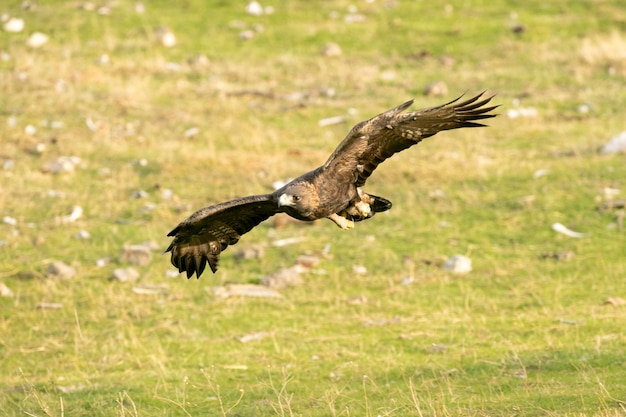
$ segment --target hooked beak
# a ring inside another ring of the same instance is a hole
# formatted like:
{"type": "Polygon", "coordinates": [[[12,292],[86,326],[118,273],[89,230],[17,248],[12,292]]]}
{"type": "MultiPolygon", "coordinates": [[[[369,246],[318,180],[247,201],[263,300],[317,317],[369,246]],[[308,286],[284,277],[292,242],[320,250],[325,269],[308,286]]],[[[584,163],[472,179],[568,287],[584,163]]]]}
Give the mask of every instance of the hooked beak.
{"type": "Polygon", "coordinates": [[[283,193],[285,194],[281,194],[278,200],[278,205],[279,207],[284,206],[293,206],[295,205],[292,194],[283,193]]]}

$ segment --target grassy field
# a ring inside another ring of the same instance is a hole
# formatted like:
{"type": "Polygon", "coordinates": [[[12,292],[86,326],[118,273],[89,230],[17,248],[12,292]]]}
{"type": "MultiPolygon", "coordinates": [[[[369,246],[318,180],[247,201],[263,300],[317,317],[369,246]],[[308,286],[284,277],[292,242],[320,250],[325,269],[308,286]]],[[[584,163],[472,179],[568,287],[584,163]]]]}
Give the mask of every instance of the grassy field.
{"type": "Polygon", "coordinates": [[[601,208],[607,201],[626,198],[626,155],[600,155],[597,149],[626,128],[626,10],[621,1],[339,1],[267,1],[271,13],[256,16],[245,12],[245,2],[185,1],[116,2],[10,1],[0,7],[4,25],[10,16],[25,19],[22,32],[0,32],[0,238],[0,282],[13,293],[0,298],[0,416],[626,416],[626,243],[623,208],[601,208]],[[171,275],[166,234],[193,210],[237,196],[268,192],[272,184],[320,165],[354,124],[413,97],[417,108],[439,104],[465,93],[496,93],[500,116],[487,122],[491,127],[444,132],[382,164],[365,188],[394,202],[394,208],[346,232],[327,221],[277,227],[269,220],[223,254],[220,271],[197,280],[171,275]],[[212,288],[229,283],[254,283],[306,253],[318,254],[326,248],[329,254],[297,286],[279,290],[282,298],[216,297],[212,288]],[[150,262],[140,266],[127,265],[119,256],[125,244],[156,243],[150,262]],[[445,272],[440,264],[455,253],[471,257],[474,271],[462,276],[445,272]],[[66,280],[46,273],[54,260],[72,266],[77,274],[66,280]],[[140,273],[135,282],[109,281],[114,270],[131,266],[140,273]],[[237,259],[236,250],[262,244],[265,255],[259,259],[237,259]],[[449,92],[439,97],[425,97],[423,88],[434,81],[445,81],[449,92]],[[71,172],[54,172],[59,157],[78,157],[71,172]],[[45,46],[30,48],[26,42],[35,31],[50,36],[45,46]],[[575,239],[551,230],[557,222],[586,235],[575,239]],[[320,128],[319,119],[345,115],[344,123],[320,128]],[[321,53],[329,42],[339,44],[342,53],[332,57],[321,53]],[[172,30],[176,45],[163,46],[162,31],[172,30]],[[81,218],[63,222],[76,205],[83,209],[81,218]],[[296,244],[276,247],[272,241],[299,237],[296,244]]]}

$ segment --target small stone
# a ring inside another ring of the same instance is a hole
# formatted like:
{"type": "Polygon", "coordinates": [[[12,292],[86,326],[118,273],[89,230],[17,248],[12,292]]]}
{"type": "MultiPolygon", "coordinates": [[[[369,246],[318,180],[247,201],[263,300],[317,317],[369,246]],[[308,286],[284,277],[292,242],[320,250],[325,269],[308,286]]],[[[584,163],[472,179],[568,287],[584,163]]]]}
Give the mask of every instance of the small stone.
{"type": "Polygon", "coordinates": [[[255,37],[255,32],[252,30],[242,30],[239,35],[241,39],[245,40],[249,40],[255,37]]]}
{"type": "Polygon", "coordinates": [[[133,288],[132,291],[137,294],[148,295],[168,295],[169,291],[166,285],[162,284],[151,284],[143,284],[133,288]]]}
{"type": "Polygon", "coordinates": [[[46,274],[51,277],[56,277],[62,279],[70,279],[76,275],[76,270],[72,267],[60,261],[53,261],[48,267],[46,274]]]}
{"type": "Polygon", "coordinates": [[[6,298],[14,297],[14,294],[12,290],[4,284],[5,283],[0,282],[0,297],[8,297],[6,298]]]}
{"type": "Polygon", "coordinates": [[[260,279],[261,284],[268,287],[278,289],[300,285],[303,283],[300,273],[308,271],[308,269],[296,264],[288,268],[282,268],[275,272],[260,279]]]}
{"type": "Polygon", "coordinates": [[[463,255],[458,254],[449,258],[443,265],[443,269],[447,271],[459,274],[464,274],[470,272],[472,269],[472,262],[470,258],[463,255]]]}
{"type": "Polygon", "coordinates": [[[617,306],[622,306],[626,305],[626,300],[620,297],[608,297],[604,303],[604,304],[608,305],[617,306]]]}
{"type": "Polygon", "coordinates": [[[347,301],[347,303],[353,305],[358,305],[365,304],[369,301],[368,300],[367,296],[363,295],[357,295],[359,296],[350,297],[347,301]]]}
{"type": "Polygon", "coordinates": [[[581,238],[585,237],[585,234],[574,231],[568,228],[562,224],[560,223],[555,223],[552,225],[552,229],[557,232],[572,238],[581,238]]]}
{"type": "Polygon", "coordinates": [[[305,255],[300,255],[296,260],[296,264],[308,269],[311,269],[315,267],[319,264],[320,260],[317,256],[305,255]]]}
{"type": "Polygon", "coordinates": [[[38,48],[44,45],[49,41],[49,37],[46,35],[40,32],[35,32],[29,37],[27,41],[27,45],[32,48],[38,48]]]}
{"type": "Polygon", "coordinates": [[[353,265],[352,269],[353,273],[357,274],[358,275],[366,275],[368,272],[367,268],[365,266],[361,265],[353,265]]]}
{"type": "Polygon", "coordinates": [[[535,117],[539,114],[535,107],[518,107],[516,108],[508,109],[506,112],[507,118],[514,119],[522,117],[535,117]]]}
{"type": "Polygon", "coordinates": [[[82,215],[83,214],[83,210],[81,206],[73,206],[70,214],[65,216],[62,216],[57,220],[61,223],[72,223],[79,219],[82,215]]]}
{"type": "Polygon", "coordinates": [[[19,18],[10,18],[9,20],[4,23],[4,30],[8,32],[14,33],[18,33],[23,31],[24,27],[24,20],[19,18]]]}
{"type": "Polygon", "coordinates": [[[47,173],[55,174],[64,172],[69,173],[74,172],[75,168],[81,162],[80,158],[73,156],[61,156],[56,159],[49,162],[43,165],[42,170],[47,173]]]}
{"type": "Polygon", "coordinates": [[[425,86],[424,91],[424,95],[431,97],[439,97],[444,96],[448,94],[448,89],[447,84],[443,81],[435,81],[425,86]]]}
{"type": "Polygon", "coordinates": [[[246,343],[260,340],[266,337],[269,334],[266,332],[255,332],[257,333],[253,333],[247,334],[238,338],[238,340],[242,343],[246,343]]]}
{"type": "Polygon", "coordinates": [[[167,48],[172,47],[176,45],[176,37],[170,29],[164,27],[160,27],[156,32],[156,36],[160,44],[167,48]]]}
{"type": "Polygon", "coordinates": [[[91,237],[89,232],[86,230],[81,230],[77,233],[76,233],[74,237],[77,239],[82,240],[86,240],[90,238],[91,237]]]}
{"type": "Polygon", "coordinates": [[[200,129],[197,127],[191,127],[184,132],[184,136],[187,138],[191,138],[196,136],[200,133],[200,129]]]}
{"type": "Polygon", "coordinates": [[[36,308],[39,309],[43,310],[44,309],[58,309],[62,308],[63,305],[61,303],[49,302],[39,302],[41,303],[37,303],[36,308]]]}
{"type": "Polygon", "coordinates": [[[161,199],[164,200],[171,200],[174,196],[174,194],[173,190],[165,188],[161,190],[161,199]]]}
{"type": "Polygon", "coordinates": [[[13,217],[9,216],[4,216],[3,219],[3,223],[13,226],[16,226],[17,224],[17,219],[13,217]]]}
{"type": "Polygon", "coordinates": [[[96,260],[95,265],[100,268],[104,266],[110,262],[110,259],[107,257],[103,258],[101,258],[96,260]]]}
{"type": "Polygon", "coordinates": [[[140,276],[139,272],[132,268],[116,268],[113,272],[109,279],[109,280],[114,281],[125,282],[129,282],[136,281],[140,276]]]}
{"type": "Polygon", "coordinates": [[[626,131],[625,131],[611,138],[609,142],[602,146],[599,152],[601,155],[621,153],[626,153],[626,131]]]}
{"type": "Polygon", "coordinates": [[[152,256],[150,248],[144,245],[125,245],[121,252],[120,257],[120,262],[140,266],[144,266],[150,263],[152,256]]]}
{"type": "Polygon", "coordinates": [[[247,284],[230,284],[225,286],[215,287],[211,289],[215,296],[221,298],[227,298],[237,296],[242,296],[266,298],[282,298],[282,295],[276,291],[267,287],[261,285],[247,284]]]}
{"type": "Polygon", "coordinates": [[[251,245],[249,246],[240,248],[234,253],[235,258],[240,259],[261,259],[264,255],[264,247],[261,245],[251,245]]]}
{"type": "Polygon", "coordinates": [[[255,16],[260,16],[264,14],[264,10],[262,6],[256,1],[252,1],[246,6],[245,11],[249,14],[255,16]]]}
{"type": "Polygon", "coordinates": [[[137,190],[132,193],[132,198],[136,199],[140,199],[145,198],[149,196],[149,193],[143,190],[137,190]]]}
{"type": "Polygon", "coordinates": [[[322,56],[332,57],[341,56],[342,54],[342,50],[340,46],[336,43],[330,42],[325,45],[322,50],[321,53],[322,56]]]}

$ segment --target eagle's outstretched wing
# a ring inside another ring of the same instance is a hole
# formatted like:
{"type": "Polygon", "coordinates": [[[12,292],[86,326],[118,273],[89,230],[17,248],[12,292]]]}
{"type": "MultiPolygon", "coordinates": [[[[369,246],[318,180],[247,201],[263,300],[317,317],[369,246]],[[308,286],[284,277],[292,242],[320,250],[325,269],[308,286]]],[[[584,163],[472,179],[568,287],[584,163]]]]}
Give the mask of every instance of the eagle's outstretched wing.
{"type": "Polygon", "coordinates": [[[212,271],[216,272],[221,251],[225,250],[228,245],[233,245],[238,242],[239,238],[263,221],[279,212],[278,206],[272,194],[265,194],[240,198],[201,209],[182,222],[167,235],[175,237],[165,252],[171,252],[171,262],[181,272],[186,271],[188,279],[194,274],[199,278],[208,263],[212,271]]]}
{"type": "Polygon", "coordinates": [[[418,143],[423,139],[432,136],[441,131],[466,127],[477,127],[485,125],[473,121],[482,119],[494,117],[494,114],[485,114],[499,106],[484,107],[494,96],[482,99],[483,93],[459,103],[456,103],[462,96],[448,103],[435,107],[423,109],[411,112],[402,112],[413,104],[413,99],[394,108],[356,125],[352,129],[325,163],[324,168],[334,178],[351,178],[358,187],[362,186],[379,164],[394,154],[418,143]]]}

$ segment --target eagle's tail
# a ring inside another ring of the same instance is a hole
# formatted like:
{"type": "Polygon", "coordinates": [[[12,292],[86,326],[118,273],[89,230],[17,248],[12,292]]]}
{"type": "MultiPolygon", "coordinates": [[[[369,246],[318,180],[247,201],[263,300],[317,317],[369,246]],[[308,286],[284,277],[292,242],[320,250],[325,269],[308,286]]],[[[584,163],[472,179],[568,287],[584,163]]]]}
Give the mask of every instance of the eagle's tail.
{"type": "Polygon", "coordinates": [[[341,213],[339,214],[341,215],[349,220],[356,222],[371,218],[375,213],[387,211],[392,207],[392,203],[387,199],[377,196],[365,193],[360,190],[359,189],[360,201],[354,203],[341,213]]]}
{"type": "Polygon", "coordinates": [[[388,200],[379,196],[369,195],[369,196],[373,201],[369,203],[371,208],[372,212],[376,213],[377,212],[383,212],[388,210],[392,207],[392,203],[388,200]]]}

